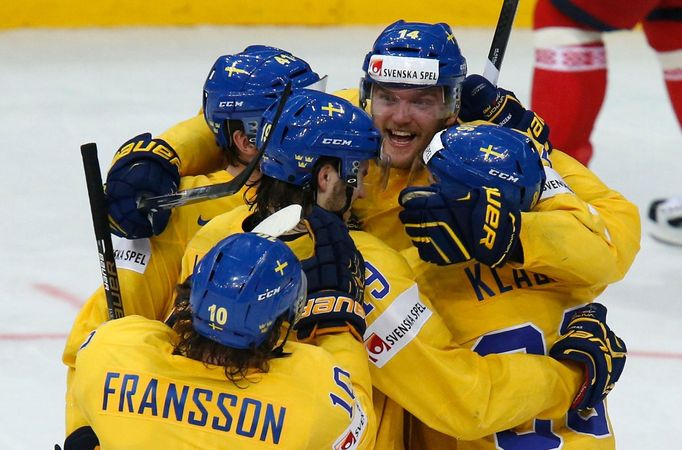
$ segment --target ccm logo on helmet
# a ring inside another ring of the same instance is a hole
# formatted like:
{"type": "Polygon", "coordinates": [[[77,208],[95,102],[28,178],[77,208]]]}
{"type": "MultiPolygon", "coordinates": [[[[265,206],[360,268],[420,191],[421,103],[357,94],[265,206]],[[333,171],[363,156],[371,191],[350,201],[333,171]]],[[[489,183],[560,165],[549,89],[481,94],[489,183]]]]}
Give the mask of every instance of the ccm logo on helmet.
{"type": "Polygon", "coordinates": [[[330,145],[328,144],[334,145],[351,146],[352,144],[352,140],[347,139],[329,138],[323,138],[322,140],[322,144],[330,145]]]}
{"type": "Polygon", "coordinates": [[[280,292],[281,288],[282,287],[277,287],[277,288],[270,290],[266,290],[266,292],[259,294],[257,300],[260,301],[264,300],[273,296],[280,292]]]}
{"type": "Polygon", "coordinates": [[[222,101],[217,105],[221,108],[230,107],[239,107],[243,106],[244,102],[242,101],[222,101]]]}
{"type": "Polygon", "coordinates": [[[494,169],[490,169],[488,173],[491,175],[501,179],[510,181],[515,183],[519,181],[519,178],[507,173],[494,169]]]}

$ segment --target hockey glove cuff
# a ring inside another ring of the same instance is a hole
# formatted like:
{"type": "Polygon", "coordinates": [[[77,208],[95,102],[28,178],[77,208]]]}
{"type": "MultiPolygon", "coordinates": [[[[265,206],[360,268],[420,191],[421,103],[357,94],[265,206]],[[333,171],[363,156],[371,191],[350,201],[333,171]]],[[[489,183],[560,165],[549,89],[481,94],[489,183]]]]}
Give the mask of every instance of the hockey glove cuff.
{"type": "Polygon", "coordinates": [[[581,410],[594,407],[601,402],[612,389],[620,377],[625,365],[627,349],[624,342],[610,330],[606,323],[606,307],[598,303],[593,303],[581,308],[576,311],[569,322],[565,332],[551,348],[549,354],[556,359],[574,361],[580,363],[586,367],[586,378],[570,408],[581,410]]]}
{"type": "Polygon", "coordinates": [[[346,332],[350,332],[358,341],[363,342],[363,336],[366,329],[365,314],[362,303],[353,299],[343,292],[328,290],[319,291],[308,296],[306,303],[294,328],[297,332],[297,339],[303,342],[310,341],[319,335],[346,332]]]}

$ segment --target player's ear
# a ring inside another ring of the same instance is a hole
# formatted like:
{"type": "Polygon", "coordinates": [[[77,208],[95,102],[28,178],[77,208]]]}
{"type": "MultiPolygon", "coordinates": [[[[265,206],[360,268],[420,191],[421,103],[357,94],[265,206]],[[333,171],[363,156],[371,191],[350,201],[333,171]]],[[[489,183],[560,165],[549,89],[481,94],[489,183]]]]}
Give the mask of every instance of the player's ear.
{"type": "Polygon", "coordinates": [[[248,160],[257,154],[257,149],[255,145],[251,143],[248,136],[243,131],[239,130],[235,130],[232,134],[232,139],[240,154],[240,155],[244,157],[243,159],[248,160]]]}
{"type": "Polygon", "coordinates": [[[331,181],[335,171],[334,167],[330,164],[323,164],[317,172],[317,186],[320,191],[325,192],[330,189],[331,181]]]}
{"type": "Polygon", "coordinates": [[[457,116],[451,116],[445,120],[445,123],[443,128],[448,128],[456,124],[457,124],[457,116]]]}

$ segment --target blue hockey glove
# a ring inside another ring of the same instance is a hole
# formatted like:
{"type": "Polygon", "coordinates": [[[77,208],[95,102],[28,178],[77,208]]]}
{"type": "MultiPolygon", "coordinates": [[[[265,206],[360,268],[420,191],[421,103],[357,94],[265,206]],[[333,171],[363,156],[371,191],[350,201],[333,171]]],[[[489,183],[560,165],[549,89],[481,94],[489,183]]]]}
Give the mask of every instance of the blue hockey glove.
{"type": "Polygon", "coordinates": [[[474,74],[466,77],[462,85],[462,97],[459,118],[466,123],[477,120],[485,120],[508,128],[512,128],[522,132],[535,140],[545,152],[551,150],[551,144],[549,140],[549,127],[542,118],[532,111],[527,109],[522,105],[513,92],[495,86],[480,75],[474,74]]]}
{"type": "MultiPolygon", "coordinates": [[[[99,449],[100,444],[98,438],[91,427],[87,426],[79,428],[70,434],[66,439],[64,443],[64,450],[92,450],[99,449]]],[[[55,449],[59,448],[55,445],[55,449]]]]}
{"type": "Polygon", "coordinates": [[[446,196],[442,193],[438,184],[427,187],[410,187],[403,190],[400,195],[399,200],[400,204],[404,209],[399,213],[399,217],[405,227],[406,232],[417,249],[422,260],[439,265],[449,265],[467,261],[473,258],[472,253],[473,236],[469,219],[473,212],[473,201],[471,191],[466,190],[446,196]]]}
{"type": "Polygon", "coordinates": [[[601,402],[612,389],[620,377],[625,365],[627,349],[624,342],[612,332],[606,323],[607,307],[598,303],[593,303],[576,310],[569,323],[566,331],[551,348],[549,354],[556,359],[574,361],[580,363],[586,367],[586,378],[570,408],[581,410],[594,407],[601,402]]]}
{"type": "Polygon", "coordinates": [[[143,133],[125,142],[115,154],[112,165],[107,176],[105,190],[108,205],[110,228],[115,235],[130,239],[142,238],[160,234],[165,228],[170,218],[171,210],[149,211],[138,210],[137,203],[139,198],[169,194],[176,191],[179,183],[179,158],[171,146],[161,139],[152,139],[150,133],[143,133]]]}
{"type": "Polygon", "coordinates": [[[364,261],[350,236],[345,224],[337,215],[316,206],[306,220],[307,226],[314,239],[314,256],[301,262],[306,275],[308,292],[307,301],[295,326],[298,341],[307,341],[318,335],[348,331],[357,339],[362,342],[366,326],[363,304],[364,288],[364,261]]]}
{"type": "Polygon", "coordinates": [[[445,193],[437,183],[429,187],[412,187],[404,189],[400,195],[400,204],[405,209],[398,214],[405,227],[406,231],[424,261],[440,265],[452,265],[474,259],[493,268],[503,265],[513,253],[517,245],[521,222],[521,215],[518,209],[512,208],[498,189],[488,188],[463,189],[445,193]]]}

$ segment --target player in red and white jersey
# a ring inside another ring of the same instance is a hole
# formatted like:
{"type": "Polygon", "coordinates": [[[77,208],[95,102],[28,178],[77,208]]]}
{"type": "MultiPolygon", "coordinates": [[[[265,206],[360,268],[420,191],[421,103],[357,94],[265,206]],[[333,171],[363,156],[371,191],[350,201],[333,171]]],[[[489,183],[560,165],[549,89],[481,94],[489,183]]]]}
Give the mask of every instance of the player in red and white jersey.
{"type": "MultiPolygon", "coordinates": [[[[534,13],[535,57],[531,107],[551,125],[553,144],[587,166],[594,152],[590,137],[605,97],[608,71],[607,51],[603,39],[604,32],[631,29],[640,24],[649,44],[657,54],[670,101],[678,121],[682,127],[682,0],[538,0],[534,13]]],[[[682,195],[653,201],[649,208],[650,232],[657,240],[682,246],[682,195]]]]}

